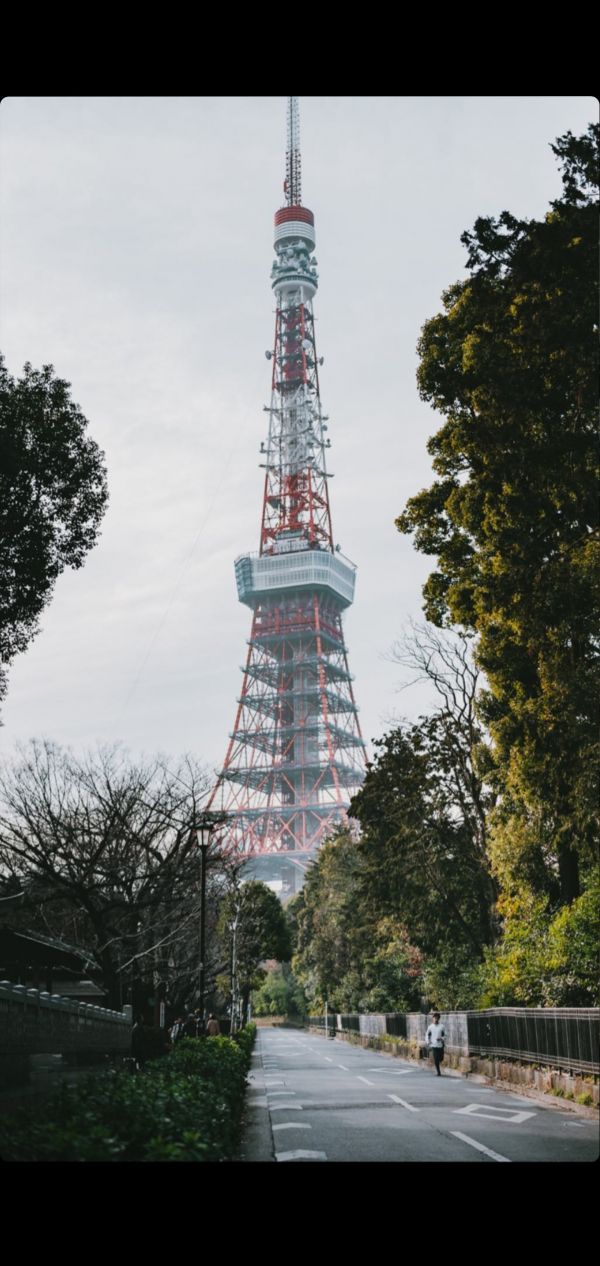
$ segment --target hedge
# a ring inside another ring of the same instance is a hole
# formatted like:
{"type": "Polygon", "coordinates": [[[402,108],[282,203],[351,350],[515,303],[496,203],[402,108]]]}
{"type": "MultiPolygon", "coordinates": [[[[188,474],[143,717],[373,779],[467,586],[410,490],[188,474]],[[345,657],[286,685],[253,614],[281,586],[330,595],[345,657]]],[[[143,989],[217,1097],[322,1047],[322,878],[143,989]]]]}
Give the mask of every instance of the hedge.
{"type": "Polygon", "coordinates": [[[183,1039],[166,1058],[147,1064],[137,1075],[124,1068],[107,1070],[74,1087],[66,1087],[42,1105],[43,1121],[38,1108],[24,1108],[0,1120],[0,1158],[9,1161],[230,1161],[237,1152],[248,1068],[254,1035],[246,1030],[237,1035],[237,1042],[225,1037],[183,1039]]]}

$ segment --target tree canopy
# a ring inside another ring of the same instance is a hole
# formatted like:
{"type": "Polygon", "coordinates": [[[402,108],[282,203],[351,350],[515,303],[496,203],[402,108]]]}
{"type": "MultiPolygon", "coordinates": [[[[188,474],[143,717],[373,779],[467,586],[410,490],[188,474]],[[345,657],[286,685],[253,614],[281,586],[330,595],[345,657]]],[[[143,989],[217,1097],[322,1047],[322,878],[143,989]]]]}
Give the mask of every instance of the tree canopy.
{"type": "Polygon", "coordinates": [[[400,531],[414,533],[417,548],[438,558],[424,589],[426,616],[436,624],[457,624],[477,632],[477,659],[489,682],[479,707],[492,737],[497,790],[502,793],[491,843],[496,867],[510,885],[529,882],[535,872],[551,898],[570,903],[580,892],[580,866],[590,862],[596,829],[598,654],[598,606],[595,579],[599,551],[596,448],[598,267],[596,189],[598,126],[576,139],[569,132],[552,146],[563,168],[563,192],[542,220],[521,220],[506,211],[496,218],[479,218],[462,239],[468,249],[468,278],[450,287],[444,295],[444,311],[426,323],[419,343],[421,396],[445,416],[445,423],[428,444],[437,478],[430,487],[411,498],[397,522],[400,531]],[[506,849],[506,830],[514,843],[506,849]]]}
{"type": "Polygon", "coordinates": [[[261,964],[266,960],[290,961],[292,951],[289,924],[283,907],[273,892],[264,884],[256,880],[241,882],[239,873],[234,872],[231,890],[221,904],[219,918],[221,942],[231,963],[230,977],[223,975],[218,980],[223,993],[231,998],[235,1019],[239,1010],[243,1024],[247,1016],[251,990],[260,987],[267,974],[261,964]]]}
{"type": "Polygon", "coordinates": [[[37,370],[25,363],[23,377],[14,381],[0,355],[0,700],[5,688],[4,666],[9,665],[17,653],[23,651],[39,630],[39,618],[52,593],[57,578],[66,567],[79,568],[95,542],[108,498],[104,455],[87,433],[87,421],[69,395],[70,384],[54,376],[52,364],[37,370]]]}
{"type": "MultiPolygon", "coordinates": [[[[14,928],[44,932],[88,949],[100,966],[112,1006],[120,1006],[135,975],[170,978],[173,1001],[190,999],[198,984],[198,928],[200,912],[200,854],[191,830],[209,786],[206,776],[190,759],[169,770],[160,758],[134,764],[119,747],[106,748],[78,757],[49,742],[36,742],[21,750],[19,758],[0,771],[0,885],[5,893],[23,892],[22,900],[5,904],[4,916],[14,928]]],[[[222,864],[216,855],[209,856],[208,930],[216,923],[211,878],[222,874],[222,864]]],[[[208,935],[208,958],[215,971],[218,948],[208,935]]]]}

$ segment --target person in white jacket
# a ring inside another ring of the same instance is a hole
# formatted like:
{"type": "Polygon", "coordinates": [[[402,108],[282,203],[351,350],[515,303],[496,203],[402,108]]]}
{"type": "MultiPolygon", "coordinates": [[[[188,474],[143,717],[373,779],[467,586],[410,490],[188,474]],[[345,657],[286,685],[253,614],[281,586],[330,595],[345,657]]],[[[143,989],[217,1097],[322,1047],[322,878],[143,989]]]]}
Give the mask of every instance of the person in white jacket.
{"type": "Polygon", "coordinates": [[[440,1012],[433,1012],[433,1023],[429,1025],[426,1035],[426,1042],[428,1049],[432,1050],[437,1076],[441,1076],[440,1066],[444,1056],[444,1048],[446,1035],[444,1026],[440,1022],[440,1012]]]}

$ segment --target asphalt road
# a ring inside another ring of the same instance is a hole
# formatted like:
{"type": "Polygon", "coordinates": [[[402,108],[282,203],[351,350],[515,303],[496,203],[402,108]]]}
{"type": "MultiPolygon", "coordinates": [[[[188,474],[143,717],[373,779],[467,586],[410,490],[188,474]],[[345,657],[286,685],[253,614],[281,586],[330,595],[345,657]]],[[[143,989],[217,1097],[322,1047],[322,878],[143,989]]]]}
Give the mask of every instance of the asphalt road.
{"type": "Polygon", "coordinates": [[[249,1096],[248,1123],[241,1156],[245,1161],[310,1162],[455,1162],[493,1164],[511,1162],[588,1162],[598,1159],[598,1121],[520,1094],[498,1090],[448,1072],[437,1078],[434,1069],[305,1032],[261,1027],[258,1031],[249,1096]]]}

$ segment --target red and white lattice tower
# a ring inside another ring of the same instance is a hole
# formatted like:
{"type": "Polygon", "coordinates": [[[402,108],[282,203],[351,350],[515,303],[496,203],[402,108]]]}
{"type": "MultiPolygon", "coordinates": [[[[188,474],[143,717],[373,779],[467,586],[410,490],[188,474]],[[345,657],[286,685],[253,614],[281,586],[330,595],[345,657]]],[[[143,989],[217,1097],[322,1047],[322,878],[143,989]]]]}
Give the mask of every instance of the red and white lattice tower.
{"type": "Polygon", "coordinates": [[[364,779],[365,756],[342,629],[342,612],[353,602],[356,568],[333,545],[326,456],[330,443],[321,404],[312,302],[317,289],[314,216],[302,203],[298,102],[289,98],[284,207],[275,213],[272,285],[276,300],[274,347],[266,356],[273,363],[268,438],[261,446],[265,476],[259,551],[241,556],[234,562],[239,600],[252,609],[252,627],[234,729],[210,807],[228,814],[221,845],[255,860],[252,869],[264,878],[281,877],[284,890],[294,889],[293,869],[303,869],[327,834],[345,822],[349,800],[364,779]]]}

